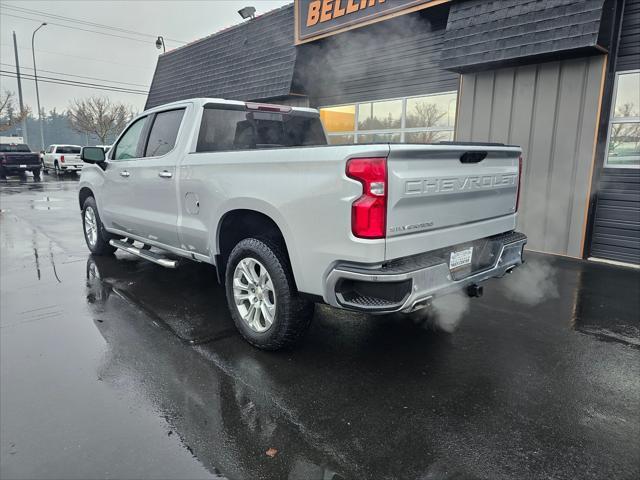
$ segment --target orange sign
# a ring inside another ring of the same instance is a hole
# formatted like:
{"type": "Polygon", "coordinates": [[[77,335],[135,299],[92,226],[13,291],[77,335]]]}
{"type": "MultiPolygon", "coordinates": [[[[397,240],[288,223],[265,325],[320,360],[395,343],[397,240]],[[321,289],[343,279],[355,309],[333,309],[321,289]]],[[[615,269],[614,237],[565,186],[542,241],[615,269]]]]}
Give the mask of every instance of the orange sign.
{"type": "Polygon", "coordinates": [[[421,9],[451,1],[452,0],[295,0],[295,9],[296,44],[304,43],[372,23],[421,9]]]}

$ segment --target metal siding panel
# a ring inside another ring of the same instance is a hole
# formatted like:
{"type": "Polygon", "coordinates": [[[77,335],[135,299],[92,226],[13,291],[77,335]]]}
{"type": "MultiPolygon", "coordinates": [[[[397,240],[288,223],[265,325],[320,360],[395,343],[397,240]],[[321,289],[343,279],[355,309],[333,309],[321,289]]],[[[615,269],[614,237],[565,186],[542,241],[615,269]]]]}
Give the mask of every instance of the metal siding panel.
{"type": "Polygon", "coordinates": [[[491,117],[489,136],[490,141],[497,142],[509,143],[509,137],[513,99],[513,93],[515,72],[514,69],[503,69],[496,72],[493,93],[493,99],[492,112],[497,112],[491,117]]]}
{"type": "Polygon", "coordinates": [[[473,114],[473,118],[472,141],[487,141],[489,138],[489,129],[490,125],[493,99],[494,77],[494,72],[490,71],[477,74],[476,86],[475,103],[473,114]]]}
{"type": "Polygon", "coordinates": [[[616,70],[619,71],[631,70],[640,68],[640,0],[626,0],[623,15],[620,39],[617,56],[616,70]]]}
{"type": "Polygon", "coordinates": [[[526,197],[527,201],[527,210],[523,211],[528,227],[529,247],[536,250],[544,250],[546,215],[548,199],[548,186],[549,175],[552,163],[552,152],[556,123],[556,99],[558,91],[559,71],[559,62],[554,62],[539,66],[534,104],[534,122],[532,126],[532,135],[529,154],[530,168],[528,172],[526,197]]]}
{"type": "Polygon", "coordinates": [[[581,127],[582,114],[583,88],[585,80],[586,64],[585,60],[573,60],[562,63],[560,67],[560,73],[555,140],[553,148],[551,169],[548,181],[548,197],[547,210],[545,216],[545,237],[544,250],[555,252],[566,251],[568,240],[569,228],[573,207],[572,192],[575,162],[575,154],[581,127]]]}
{"type": "Polygon", "coordinates": [[[639,264],[640,260],[640,171],[631,169],[613,169],[605,168],[600,179],[598,191],[591,252],[591,256],[639,264]]]}
{"type": "MultiPolygon", "coordinates": [[[[529,160],[529,147],[531,140],[531,127],[534,115],[534,98],[537,73],[537,67],[532,65],[530,66],[520,67],[515,69],[514,89],[511,120],[510,126],[509,143],[522,146],[523,152],[523,165],[524,171],[521,185],[520,206],[520,212],[527,211],[526,193],[528,188],[528,181],[531,164],[529,160]]],[[[518,219],[518,228],[523,231],[526,231],[526,218],[524,214],[520,213],[518,219]]]]}
{"type": "Polygon", "coordinates": [[[461,141],[471,141],[472,117],[474,109],[473,106],[475,100],[475,96],[473,93],[476,87],[476,74],[467,74],[462,76],[462,89],[459,95],[460,95],[457,114],[457,122],[456,140],[461,141]]]}
{"type": "Polygon", "coordinates": [[[602,71],[604,57],[600,56],[514,68],[476,74],[464,74],[460,103],[459,121],[456,134],[460,140],[471,138],[478,141],[497,140],[520,145],[523,149],[524,171],[518,227],[529,236],[528,248],[579,257],[582,244],[584,213],[586,208],[602,71]],[[487,103],[493,91],[493,101],[488,109],[487,103]],[[491,116],[482,114],[489,109],[491,116]]]}

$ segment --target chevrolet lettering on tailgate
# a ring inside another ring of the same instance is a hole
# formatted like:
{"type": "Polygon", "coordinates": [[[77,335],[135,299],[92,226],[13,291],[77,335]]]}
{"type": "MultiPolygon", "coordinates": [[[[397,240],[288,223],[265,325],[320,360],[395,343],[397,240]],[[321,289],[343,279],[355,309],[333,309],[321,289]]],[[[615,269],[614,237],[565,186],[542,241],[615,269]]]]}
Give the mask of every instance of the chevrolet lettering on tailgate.
{"type": "Polygon", "coordinates": [[[517,187],[517,174],[501,174],[499,175],[469,176],[461,177],[434,177],[422,179],[409,180],[405,184],[405,195],[423,195],[443,193],[454,193],[466,191],[512,187],[517,187]]]}

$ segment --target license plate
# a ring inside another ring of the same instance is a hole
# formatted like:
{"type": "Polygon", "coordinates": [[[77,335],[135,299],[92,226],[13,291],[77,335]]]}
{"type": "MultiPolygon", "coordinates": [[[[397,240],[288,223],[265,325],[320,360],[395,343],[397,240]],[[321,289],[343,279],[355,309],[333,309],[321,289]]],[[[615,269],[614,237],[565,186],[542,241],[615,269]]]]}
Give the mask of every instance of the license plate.
{"type": "Polygon", "coordinates": [[[25,168],[26,170],[27,166],[26,164],[21,164],[20,163],[19,168],[25,168]]]}
{"type": "Polygon", "coordinates": [[[454,269],[470,264],[472,260],[473,247],[466,248],[468,249],[455,252],[451,252],[450,257],[450,269],[454,269]]]}

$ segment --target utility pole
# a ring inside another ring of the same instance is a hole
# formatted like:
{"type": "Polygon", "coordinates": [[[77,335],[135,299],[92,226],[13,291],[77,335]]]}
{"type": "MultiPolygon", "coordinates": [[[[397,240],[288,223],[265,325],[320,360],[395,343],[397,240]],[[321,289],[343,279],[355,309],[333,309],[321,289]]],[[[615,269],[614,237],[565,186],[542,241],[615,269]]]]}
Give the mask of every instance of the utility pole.
{"type": "Polygon", "coordinates": [[[22,134],[24,143],[28,144],[27,122],[24,109],[22,89],[21,80],[19,60],[18,53],[16,35],[15,31],[13,31],[13,38],[15,58],[17,81],[18,91],[20,111],[22,117],[22,134]]]}
{"type": "Polygon", "coordinates": [[[34,43],[35,35],[40,28],[48,24],[44,22],[36,29],[35,29],[32,35],[32,47],[33,65],[35,84],[36,89],[37,103],[39,123],[41,142],[41,151],[44,151],[45,148],[44,143],[43,122],[41,109],[40,105],[40,101],[38,85],[36,65],[34,43]]]}

